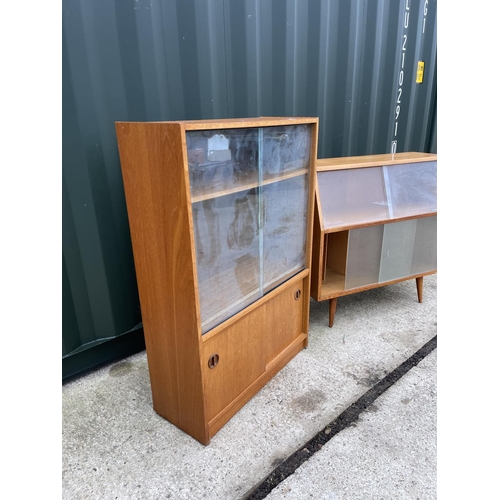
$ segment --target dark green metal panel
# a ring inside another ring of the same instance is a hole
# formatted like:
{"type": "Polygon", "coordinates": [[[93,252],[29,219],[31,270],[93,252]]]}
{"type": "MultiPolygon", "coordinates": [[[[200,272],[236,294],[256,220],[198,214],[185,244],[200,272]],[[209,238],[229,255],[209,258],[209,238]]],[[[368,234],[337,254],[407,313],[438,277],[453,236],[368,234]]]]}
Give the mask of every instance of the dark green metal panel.
{"type": "Polygon", "coordinates": [[[229,116],[273,116],[320,116],[319,158],[390,152],[398,79],[401,63],[401,46],[405,45],[404,77],[398,138],[398,151],[425,151],[428,145],[436,93],[436,2],[393,0],[338,1],[249,0],[238,2],[224,0],[226,35],[229,116]],[[426,67],[425,79],[421,85],[415,83],[417,60],[424,60],[426,67]],[[409,8],[408,28],[404,31],[404,13],[409,8]],[[426,16],[425,32],[421,33],[425,8],[426,16]]]}
{"type": "Polygon", "coordinates": [[[320,117],[319,157],[357,155],[389,152],[393,131],[403,35],[407,35],[397,151],[436,151],[436,1],[396,0],[160,0],[63,0],[62,88],[63,122],[63,174],[62,178],[63,228],[63,381],[144,348],[140,309],[114,125],[117,120],[166,120],[261,116],[316,116],[320,117]],[[415,84],[416,61],[425,61],[424,83],[415,84]],[[409,10],[408,27],[404,27],[405,11],[409,10]]]}

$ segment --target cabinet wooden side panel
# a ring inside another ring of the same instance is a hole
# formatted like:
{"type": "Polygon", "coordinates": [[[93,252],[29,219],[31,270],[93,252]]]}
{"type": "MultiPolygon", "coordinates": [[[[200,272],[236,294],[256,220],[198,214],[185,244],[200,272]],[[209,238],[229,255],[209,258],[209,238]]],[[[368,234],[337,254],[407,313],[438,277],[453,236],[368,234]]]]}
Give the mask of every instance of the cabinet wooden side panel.
{"type": "MultiPolygon", "coordinates": [[[[317,119],[311,126],[312,133],[311,142],[310,165],[309,207],[308,205],[306,256],[306,267],[311,270],[313,255],[313,243],[314,209],[315,205],[317,182],[316,167],[318,143],[318,133],[319,123],[317,119]]],[[[311,282],[311,271],[303,282],[302,296],[308,297],[302,301],[302,326],[301,331],[306,335],[303,346],[307,348],[308,342],[309,316],[310,308],[311,282]]]]}
{"type": "Polygon", "coordinates": [[[333,271],[345,276],[346,272],[348,241],[348,231],[343,231],[341,232],[328,234],[329,243],[328,245],[327,266],[333,271]]]}
{"type": "Polygon", "coordinates": [[[313,238],[312,245],[311,272],[311,295],[315,300],[319,300],[323,270],[323,234],[321,230],[319,215],[318,199],[317,195],[314,207],[313,238]]]}
{"type": "Polygon", "coordinates": [[[117,122],[116,126],[126,197],[144,329],[154,408],[162,416],[203,443],[208,443],[208,429],[205,418],[200,359],[199,311],[197,306],[193,246],[191,239],[189,205],[182,145],[182,130],[180,124],[117,122]]]}

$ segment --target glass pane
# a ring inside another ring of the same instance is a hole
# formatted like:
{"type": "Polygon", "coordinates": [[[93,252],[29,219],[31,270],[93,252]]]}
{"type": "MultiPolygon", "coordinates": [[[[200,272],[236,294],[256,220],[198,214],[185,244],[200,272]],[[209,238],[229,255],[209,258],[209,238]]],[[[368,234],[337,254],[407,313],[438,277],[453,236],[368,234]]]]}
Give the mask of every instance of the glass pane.
{"type": "Polygon", "coordinates": [[[224,321],[300,270],[305,267],[306,222],[309,190],[309,167],[311,147],[311,125],[292,126],[186,132],[186,138],[194,229],[202,328],[203,333],[224,321]]]}
{"type": "Polygon", "coordinates": [[[417,219],[393,223],[384,225],[384,232],[380,271],[379,282],[383,282],[401,278],[411,275],[411,266],[417,223],[417,219]]]}
{"type": "Polygon", "coordinates": [[[225,191],[255,187],[258,185],[258,129],[232,129],[228,130],[192,131],[186,132],[187,150],[192,201],[205,196],[212,196],[216,194],[225,194],[225,191]]]}
{"type": "Polygon", "coordinates": [[[386,178],[387,186],[387,195],[392,217],[396,218],[437,211],[437,161],[432,162],[414,163],[399,165],[385,166],[384,171],[386,178]]]}
{"type": "Polygon", "coordinates": [[[411,274],[413,275],[437,270],[437,216],[432,216],[418,219],[417,224],[411,269],[411,274]]]}
{"type": "Polygon", "coordinates": [[[383,240],[383,225],[378,225],[355,229],[349,231],[348,252],[345,282],[345,288],[346,290],[378,282],[382,244],[383,240]]]}
{"type": "Polygon", "coordinates": [[[192,204],[195,241],[197,270],[201,311],[202,331],[204,333],[242,309],[261,296],[260,281],[259,237],[258,224],[259,210],[258,188],[205,200],[192,204]]]}
{"type": "Polygon", "coordinates": [[[269,184],[262,187],[263,252],[264,256],[263,269],[264,293],[284,281],[301,270],[305,268],[307,229],[307,216],[309,188],[309,175],[301,175],[290,179],[269,184]]]}
{"type": "Polygon", "coordinates": [[[385,193],[382,167],[375,167],[332,171],[318,172],[318,183],[323,221],[323,229],[328,229],[353,225],[389,218],[385,193]]]}
{"type": "Polygon", "coordinates": [[[269,127],[263,128],[263,153],[262,158],[263,178],[264,180],[305,169],[309,169],[311,138],[310,125],[289,125],[291,126],[269,127]]]}

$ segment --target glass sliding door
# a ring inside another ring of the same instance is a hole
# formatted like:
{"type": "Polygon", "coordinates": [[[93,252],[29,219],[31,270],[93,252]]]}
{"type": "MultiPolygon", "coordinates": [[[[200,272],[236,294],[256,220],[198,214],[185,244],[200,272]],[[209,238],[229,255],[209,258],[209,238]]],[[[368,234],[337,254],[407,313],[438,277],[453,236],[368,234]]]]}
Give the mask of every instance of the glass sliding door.
{"type": "Polygon", "coordinates": [[[203,334],[261,296],[260,277],[260,263],[258,229],[258,188],[218,197],[194,203],[192,206],[202,327],[203,334]]]}
{"type": "Polygon", "coordinates": [[[301,270],[305,268],[307,215],[309,197],[309,178],[311,143],[311,125],[295,125],[291,126],[270,127],[262,129],[262,158],[261,162],[262,178],[262,196],[261,201],[263,229],[263,285],[264,293],[277,286],[301,270]]]}
{"type": "Polygon", "coordinates": [[[238,312],[293,275],[305,268],[307,231],[307,217],[310,175],[311,131],[310,125],[287,126],[241,129],[192,131],[186,132],[192,212],[195,238],[196,262],[202,329],[205,333],[238,312]]]}
{"type": "Polygon", "coordinates": [[[291,179],[262,186],[263,224],[263,268],[264,292],[270,290],[301,270],[305,268],[306,256],[306,241],[307,237],[306,230],[307,225],[308,191],[309,184],[308,175],[302,175],[291,179]]]}

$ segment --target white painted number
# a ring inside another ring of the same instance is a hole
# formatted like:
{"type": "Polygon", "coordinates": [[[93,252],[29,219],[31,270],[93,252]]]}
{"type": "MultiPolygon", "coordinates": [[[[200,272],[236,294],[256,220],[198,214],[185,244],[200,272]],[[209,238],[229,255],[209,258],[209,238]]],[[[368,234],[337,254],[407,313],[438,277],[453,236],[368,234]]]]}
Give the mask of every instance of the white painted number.
{"type": "Polygon", "coordinates": [[[393,140],[391,144],[391,152],[394,156],[397,148],[397,144],[398,120],[400,116],[401,106],[402,87],[404,80],[404,75],[405,53],[407,49],[406,45],[407,45],[408,36],[406,32],[409,26],[409,19],[410,11],[409,0],[406,0],[405,10],[404,15],[403,24],[405,33],[403,33],[401,49],[401,64],[400,71],[398,77],[398,86],[396,103],[395,112],[395,116],[394,133],[393,140]]]}
{"type": "Polygon", "coordinates": [[[426,18],[428,10],[428,0],[425,0],[424,3],[424,16],[423,20],[422,33],[425,33],[425,30],[426,18]]]}

